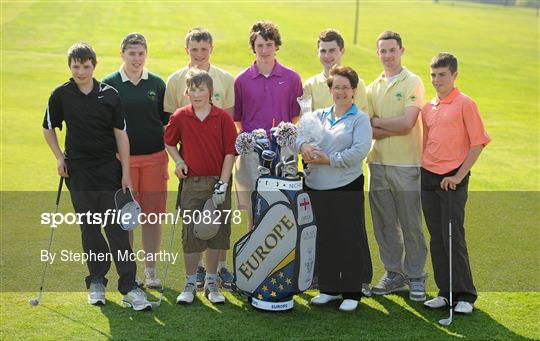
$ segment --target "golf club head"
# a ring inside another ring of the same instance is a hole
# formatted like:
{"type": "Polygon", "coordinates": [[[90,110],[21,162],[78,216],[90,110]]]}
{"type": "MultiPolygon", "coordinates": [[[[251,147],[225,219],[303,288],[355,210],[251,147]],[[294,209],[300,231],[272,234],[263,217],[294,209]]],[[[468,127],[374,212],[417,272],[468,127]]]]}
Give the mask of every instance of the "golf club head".
{"type": "Polygon", "coordinates": [[[259,164],[257,171],[258,169],[259,176],[271,174],[270,169],[266,168],[267,167],[261,166],[259,164]]]}
{"type": "Polygon", "coordinates": [[[290,165],[286,165],[285,164],[283,174],[284,172],[284,177],[289,178],[296,178],[298,173],[295,167],[290,165]]]}
{"type": "Polygon", "coordinates": [[[302,177],[302,178],[306,176],[306,173],[310,174],[309,173],[309,169],[305,169],[307,170],[298,170],[296,174],[297,177],[302,177]]]}
{"type": "Polygon", "coordinates": [[[275,159],[276,155],[276,153],[270,150],[264,150],[261,155],[261,157],[263,161],[263,167],[267,168],[271,170],[272,169],[271,164],[272,166],[272,161],[275,159]]]}
{"type": "Polygon", "coordinates": [[[453,310],[454,309],[450,308],[449,315],[449,317],[444,319],[439,320],[439,324],[441,325],[448,326],[453,322],[453,310]]]}
{"type": "Polygon", "coordinates": [[[439,324],[445,326],[449,326],[452,322],[453,321],[451,317],[450,317],[448,318],[447,318],[439,320],[439,324]]]}
{"type": "Polygon", "coordinates": [[[40,302],[39,297],[32,297],[34,298],[29,299],[28,303],[32,306],[38,306],[40,302]]]}
{"type": "Polygon", "coordinates": [[[261,165],[265,162],[264,161],[262,157],[262,154],[264,150],[262,146],[258,144],[255,144],[254,146],[254,150],[257,154],[259,159],[259,165],[261,165]]]}

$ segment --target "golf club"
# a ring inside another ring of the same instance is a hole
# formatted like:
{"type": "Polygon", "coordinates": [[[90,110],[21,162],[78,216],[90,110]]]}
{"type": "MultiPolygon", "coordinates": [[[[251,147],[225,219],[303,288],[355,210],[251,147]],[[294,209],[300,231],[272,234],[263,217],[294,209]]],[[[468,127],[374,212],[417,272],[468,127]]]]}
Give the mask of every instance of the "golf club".
{"type": "MultiPolygon", "coordinates": [[[[181,202],[181,193],[183,185],[183,179],[180,179],[175,207],[176,208],[171,230],[169,234],[168,251],[171,252],[172,250],[172,246],[174,238],[176,226],[176,221],[180,213],[181,209],[180,200],[181,202]]],[[[167,257],[163,279],[161,287],[160,294],[158,301],[151,302],[152,308],[160,306],[164,296],[164,291],[170,265],[169,259],[167,257]]]]}
{"type": "Polygon", "coordinates": [[[257,171],[258,169],[258,172],[259,176],[266,175],[272,174],[271,173],[270,169],[267,168],[263,166],[259,165],[257,171]]]}
{"type": "Polygon", "coordinates": [[[453,320],[453,309],[452,276],[452,189],[448,188],[449,212],[448,230],[449,240],[449,302],[450,300],[449,307],[449,317],[444,319],[439,320],[439,324],[446,326],[450,325],[453,320]]]}
{"type": "MultiPolygon", "coordinates": [[[[45,261],[44,266],[41,278],[41,282],[38,296],[32,298],[28,301],[31,306],[35,306],[39,305],[43,292],[43,286],[47,268],[49,262],[45,261]]],[[[60,199],[64,178],[60,176],[60,179],[56,199],[55,209],[54,213],[57,214],[58,210],[60,199]]],[[[48,245],[48,250],[47,254],[51,253],[50,252],[54,233],[56,226],[51,226],[51,228],[48,245]]]]}
{"type": "Polygon", "coordinates": [[[264,150],[261,155],[262,161],[263,159],[263,164],[262,166],[268,169],[271,169],[272,162],[275,158],[276,157],[276,153],[270,150],[264,150]]]}
{"type": "Polygon", "coordinates": [[[274,166],[274,174],[279,177],[281,177],[281,174],[283,163],[284,162],[280,161],[274,166]]]}
{"type": "Polygon", "coordinates": [[[259,159],[259,163],[261,166],[264,162],[264,160],[262,158],[262,154],[265,150],[262,145],[261,145],[257,143],[254,146],[254,150],[257,154],[259,159]]]}
{"type": "Polygon", "coordinates": [[[283,176],[283,177],[288,178],[296,178],[298,173],[296,167],[291,165],[287,165],[284,167],[283,176]]]}
{"type": "Polygon", "coordinates": [[[263,150],[269,149],[270,148],[270,144],[268,139],[266,138],[256,139],[256,144],[262,147],[263,150]]]}

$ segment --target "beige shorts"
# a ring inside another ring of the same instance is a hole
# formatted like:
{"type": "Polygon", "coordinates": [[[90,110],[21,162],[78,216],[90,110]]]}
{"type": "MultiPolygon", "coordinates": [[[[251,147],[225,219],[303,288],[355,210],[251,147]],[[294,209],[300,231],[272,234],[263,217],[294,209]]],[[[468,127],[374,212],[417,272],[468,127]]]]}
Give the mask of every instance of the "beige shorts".
{"type": "MultiPolygon", "coordinates": [[[[183,224],[182,233],[182,243],[184,253],[195,253],[202,252],[208,248],[220,250],[226,250],[230,248],[230,237],[231,231],[230,216],[225,222],[225,214],[221,214],[222,219],[221,226],[216,236],[208,240],[203,240],[196,238],[193,232],[194,223],[183,224]]],[[[189,177],[184,180],[181,196],[181,207],[182,211],[190,210],[192,214],[193,210],[202,211],[204,204],[213,195],[214,186],[220,178],[211,176],[209,177],[189,177]]],[[[231,186],[228,186],[225,202],[218,207],[222,210],[231,210],[231,186]]]]}

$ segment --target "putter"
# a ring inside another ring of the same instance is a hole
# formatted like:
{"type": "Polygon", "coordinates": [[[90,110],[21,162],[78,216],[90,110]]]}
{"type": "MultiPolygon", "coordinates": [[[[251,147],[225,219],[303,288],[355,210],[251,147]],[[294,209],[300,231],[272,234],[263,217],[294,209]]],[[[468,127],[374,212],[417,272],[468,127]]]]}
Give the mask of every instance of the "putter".
{"type": "MultiPolygon", "coordinates": [[[[49,262],[45,262],[41,278],[41,282],[38,296],[32,298],[28,301],[31,306],[36,306],[40,304],[41,299],[43,292],[43,286],[47,268],[49,262]]],[[[58,210],[60,199],[64,178],[60,177],[59,183],[56,200],[55,209],[54,213],[57,214],[58,210]]],[[[51,226],[51,228],[48,245],[48,255],[50,252],[53,238],[55,227],[51,226]]]]}
{"type": "MultiPolygon", "coordinates": [[[[177,195],[175,215],[174,218],[169,236],[168,249],[171,253],[175,232],[176,226],[176,221],[179,215],[181,210],[180,205],[181,196],[180,196],[183,185],[183,179],[180,179],[179,182],[178,193],[177,195]]],[[[164,296],[164,290],[169,270],[170,265],[170,261],[168,259],[166,262],[164,274],[162,284],[161,286],[159,299],[157,301],[151,302],[152,308],[156,307],[160,307],[162,301],[164,296]]]]}
{"type": "Polygon", "coordinates": [[[448,190],[449,192],[448,196],[449,200],[449,219],[448,224],[449,246],[449,299],[450,303],[449,308],[449,317],[444,319],[439,320],[439,324],[446,326],[450,325],[453,321],[453,305],[452,282],[452,196],[450,187],[448,190]]]}

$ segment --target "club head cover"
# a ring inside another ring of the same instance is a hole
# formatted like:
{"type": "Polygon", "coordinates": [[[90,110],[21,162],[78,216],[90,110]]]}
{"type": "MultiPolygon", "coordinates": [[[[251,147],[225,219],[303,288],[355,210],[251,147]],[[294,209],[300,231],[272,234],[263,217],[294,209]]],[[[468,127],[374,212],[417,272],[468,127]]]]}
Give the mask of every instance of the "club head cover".
{"type": "MultiPolygon", "coordinates": [[[[205,203],[201,212],[200,216],[200,220],[194,222],[193,232],[196,238],[203,240],[208,240],[214,237],[218,233],[221,226],[220,215],[211,198],[209,198],[205,203]],[[209,210],[210,214],[204,212],[209,210]]],[[[196,217],[194,214],[194,221],[196,217]]]]}
{"type": "Polygon", "coordinates": [[[128,188],[125,194],[121,188],[115,193],[114,198],[115,203],[118,217],[120,217],[119,222],[119,226],[123,229],[127,231],[131,231],[135,229],[139,224],[139,216],[142,210],[139,204],[135,199],[130,189],[128,188]]]}

